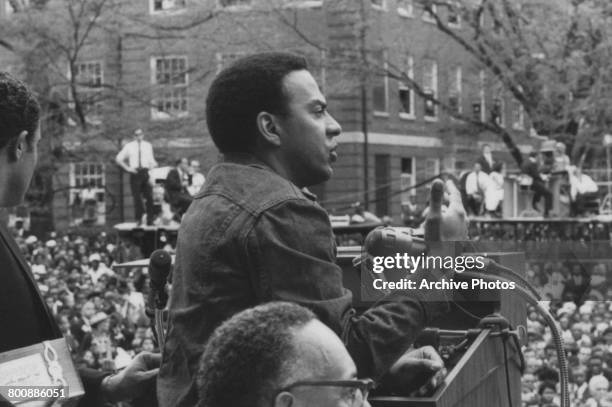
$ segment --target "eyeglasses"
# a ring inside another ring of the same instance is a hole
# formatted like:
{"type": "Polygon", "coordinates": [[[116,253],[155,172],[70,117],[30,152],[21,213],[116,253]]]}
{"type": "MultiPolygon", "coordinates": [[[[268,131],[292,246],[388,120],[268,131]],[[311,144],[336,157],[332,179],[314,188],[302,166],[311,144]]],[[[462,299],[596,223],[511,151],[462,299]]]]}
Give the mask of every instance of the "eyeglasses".
{"type": "Polygon", "coordinates": [[[352,380],[324,381],[325,380],[317,381],[298,381],[282,388],[276,393],[278,394],[285,391],[289,391],[294,388],[299,387],[339,387],[346,388],[350,391],[343,397],[349,402],[350,407],[362,407],[367,399],[369,393],[375,386],[374,380],[370,379],[356,379],[352,380]]]}

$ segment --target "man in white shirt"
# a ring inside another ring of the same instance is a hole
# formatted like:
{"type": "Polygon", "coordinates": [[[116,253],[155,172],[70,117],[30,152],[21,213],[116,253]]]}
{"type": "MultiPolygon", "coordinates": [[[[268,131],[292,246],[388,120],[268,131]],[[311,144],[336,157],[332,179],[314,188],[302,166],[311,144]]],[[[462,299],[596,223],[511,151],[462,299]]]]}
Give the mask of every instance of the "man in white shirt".
{"type": "Polygon", "coordinates": [[[198,193],[201,189],[205,182],[205,177],[200,171],[200,164],[198,160],[191,160],[189,171],[190,175],[190,184],[188,187],[188,191],[192,197],[193,196],[198,193]]]}
{"type": "Polygon", "coordinates": [[[468,199],[467,205],[469,210],[475,215],[480,215],[485,194],[490,182],[489,176],[481,170],[481,165],[475,162],[473,171],[467,176],[465,188],[468,199]]]}
{"type": "Polygon", "coordinates": [[[134,140],[125,144],[121,151],[117,154],[116,159],[117,164],[127,172],[130,173],[130,182],[134,203],[136,222],[141,225],[145,208],[143,204],[143,197],[146,203],[147,225],[153,225],[154,212],[152,192],[152,187],[149,181],[149,170],[158,166],[154,156],[152,144],[144,140],[144,133],[142,129],[137,129],[134,133],[134,140]]]}

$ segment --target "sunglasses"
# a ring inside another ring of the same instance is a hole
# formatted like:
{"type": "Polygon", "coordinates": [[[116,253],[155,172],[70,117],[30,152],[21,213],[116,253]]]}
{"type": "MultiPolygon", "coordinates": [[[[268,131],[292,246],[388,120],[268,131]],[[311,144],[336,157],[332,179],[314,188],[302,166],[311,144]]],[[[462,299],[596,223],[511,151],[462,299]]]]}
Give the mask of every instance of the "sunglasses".
{"type": "Polygon", "coordinates": [[[350,391],[346,395],[346,400],[350,402],[350,407],[362,407],[367,399],[369,393],[375,386],[374,380],[370,379],[354,379],[352,380],[343,380],[333,381],[329,380],[313,381],[298,381],[284,387],[277,392],[277,395],[285,391],[289,391],[297,387],[336,387],[345,388],[350,391]]]}

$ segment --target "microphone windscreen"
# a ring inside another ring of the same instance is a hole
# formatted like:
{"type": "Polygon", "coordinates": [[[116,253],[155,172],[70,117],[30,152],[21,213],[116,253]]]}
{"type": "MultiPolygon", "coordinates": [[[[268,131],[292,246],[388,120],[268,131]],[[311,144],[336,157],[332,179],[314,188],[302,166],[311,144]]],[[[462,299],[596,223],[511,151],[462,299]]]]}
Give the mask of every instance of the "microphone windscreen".
{"type": "Polygon", "coordinates": [[[171,269],[172,261],[171,255],[166,251],[162,249],[158,249],[152,253],[150,257],[149,268],[149,274],[151,283],[156,286],[164,286],[166,282],[171,269]]]}

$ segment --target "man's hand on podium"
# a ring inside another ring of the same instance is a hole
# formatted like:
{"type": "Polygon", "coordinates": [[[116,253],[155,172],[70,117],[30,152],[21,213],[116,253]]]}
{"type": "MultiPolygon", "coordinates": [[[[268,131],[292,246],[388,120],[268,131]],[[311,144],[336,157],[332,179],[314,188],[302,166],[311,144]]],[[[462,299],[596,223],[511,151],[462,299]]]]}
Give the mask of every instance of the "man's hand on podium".
{"type": "Polygon", "coordinates": [[[161,361],[161,354],[155,354],[147,352],[142,352],[135,357],[125,369],[113,375],[106,377],[102,383],[102,391],[106,399],[112,402],[124,401],[136,398],[153,388],[158,372],[161,361]]]}
{"type": "Polygon", "coordinates": [[[402,395],[410,395],[417,393],[416,395],[421,395],[428,394],[442,382],[446,374],[446,370],[442,359],[433,347],[429,346],[425,346],[420,348],[408,351],[396,361],[389,371],[388,382],[389,387],[392,392],[402,395]]]}

